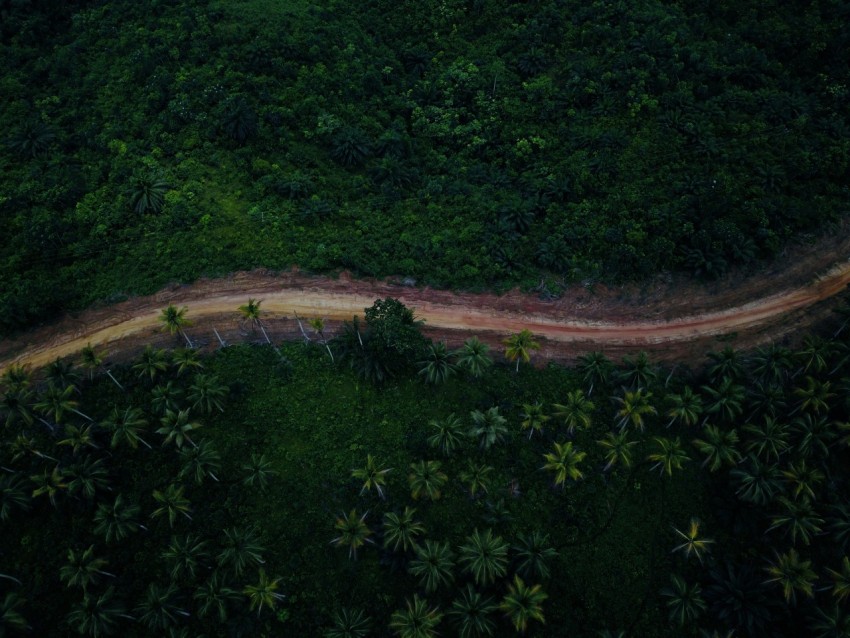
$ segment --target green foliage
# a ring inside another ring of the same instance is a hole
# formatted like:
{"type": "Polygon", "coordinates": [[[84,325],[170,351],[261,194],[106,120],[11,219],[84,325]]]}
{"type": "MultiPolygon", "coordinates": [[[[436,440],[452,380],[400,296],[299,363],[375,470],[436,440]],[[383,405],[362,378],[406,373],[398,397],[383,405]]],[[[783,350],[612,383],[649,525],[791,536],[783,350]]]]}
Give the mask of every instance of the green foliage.
{"type": "Polygon", "coordinates": [[[485,411],[476,410],[471,413],[472,425],[468,432],[470,436],[478,439],[480,448],[487,451],[493,446],[504,441],[508,431],[506,426],[507,420],[500,414],[497,406],[493,406],[485,411]]]}
{"type": "Polygon", "coordinates": [[[408,568],[409,572],[418,578],[426,593],[431,594],[441,586],[448,586],[454,579],[454,555],[448,544],[430,540],[425,540],[423,544],[417,546],[415,550],[416,558],[411,561],[408,568]]]}
{"type": "Polygon", "coordinates": [[[539,584],[531,586],[527,585],[519,576],[515,574],[513,583],[508,586],[508,590],[501,603],[500,607],[519,633],[524,633],[527,629],[530,621],[545,622],[542,608],[542,604],[548,596],[539,584]]]}
{"type": "MultiPolygon", "coordinates": [[[[19,416],[2,429],[0,488],[7,524],[0,527],[8,583],[24,583],[14,611],[32,625],[31,633],[50,637],[75,630],[74,621],[98,622],[98,599],[108,585],[130,603],[132,619],[107,612],[112,632],[130,637],[181,630],[215,637],[226,625],[286,634],[362,635],[367,625],[373,633],[411,630],[407,603],[428,588],[429,600],[420,611],[447,615],[430,629],[447,635],[486,636],[515,631],[517,618],[540,636],[595,634],[600,627],[633,627],[633,633],[660,638],[699,632],[807,635],[835,618],[832,602],[846,599],[850,516],[839,488],[847,476],[841,424],[849,421],[846,402],[829,396],[819,413],[802,407],[807,357],[790,350],[795,367],[763,380],[741,375],[734,382],[744,389],[740,416],[729,424],[721,409],[698,431],[684,418],[644,416],[644,430],[617,427],[625,395],[594,377],[592,421],[556,435],[562,416],[530,439],[521,435],[521,422],[549,412],[539,406],[590,400],[586,370],[491,368],[486,376],[457,375],[452,382],[425,393],[411,368],[377,388],[333,364],[316,341],[269,347],[235,345],[200,359],[204,375],[239,390],[204,417],[204,428],[185,431],[182,445],[146,445],[149,438],[167,439],[160,411],[166,399],[183,410],[196,377],[180,370],[164,352],[156,386],[130,368],[112,367],[123,388],[99,374],[75,378],[66,363],[52,368],[53,388],[68,387],[77,412],[65,410],[61,426],[19,416]],[[71,550],[76,571],[96,579],[71,596],[59,576],[71,550]],[[539,584],[552,596],[538,607],[547,624],[537,623],[520,593],[539,584]],[[788,404],[784,412],[761,400],[765,382],[788,404]],[[468,437],[473,420],[454,416],[478,411],[487,431],[468,437]],[[703,467],[686,461],[688,442],[696,438],[703,467]],[[276,368],[280,355],[290,360],[290,373],[283,377],[276,368]],[[498,445],[476,445],[488,433],[502,434],[498,445]],[[568,491],[550,488],[561,473],[568,491]],[[394,609],[406,617],[390,629],[394,609]],[[497,610],[511,590],[518,599],[497,610]],[[683,586],[671,585],[670,573],[680,574],[683,586]],[[666,586],[673,595],[652,595],[666,586]]],[[[652,407],[665,412],[690,390],[709,407],[724,378],[695,369],[647,379],[652,407]]],[[[28,382],[24,370],[5,373],[0,393],[18,392],[28,406],[43,402],[50,385],[28,382]]],[[[830,342],[825,366],[815,378],[836,393],[848,371],[841,342],[830,342]]],[[[623,378],[612,366],[610,379],[623,378]]]]}
{"type": "Polygon", "coordinates": [[[4,6],[2,35],[4,66],[0,130],[7,165],[2,177],[0,215],[7,241],[0,265],[0,330],[6,332],[113,295],[153,292],[167,282],[258,267],[334,272],[344,268],[365,276],[409,275],[424,283],[456,287],[508,287],[552,276],[572,281],[622,280],[674,269],[710,278],[779,254],[789,240],[830,224],[845,212],[848,161],[843,14],[833,7],[780,5],[766,16],[745,6],[577,3],[451,3],[432,11],[387,3],[335,5],[332,11],[311,10],[304,4],[246,0],[203,8],[192,2],[170,3],[152,14],[141,6],[57,3],[4,6]]]}
{"type": "MultiPolygon", "coordinates": [[[[348,361],[351,368],[362,378],[375,383],[381,383],[405,369],[410,361],[414,361],[424,353],[425,339],[421,333],[422,322],[416,319],[413,312],[395,298],[377,299],[374,304],[365,310],[366,329],[361,332],[358,317],[345,324],[344,332],[333,340],[342,361],[348,361]]],[[[431,360],[434,383],[442,376],[447,378],[449,367],[446,359],[448,355],[444,346],[437,362],[431,360]]]]}
{"type": "Polygon", "coordinates": [[[459,562],[463,567],[465,572],[470,574],[478,586],[486,586],[505,575],[507,569],[509,544],[489,528],[481,532],[477,529],[471,534],[459,548],[459,562]]]}
{"type": "Polygon", "coordinates": [[[360,516],[357,515],[356,510],[352,509],[347,515],[344,514],[337,518],[335,525],[335,529],[339,532],[339,536],[332,539],[331,543],[339,547],[347,547],[349,550],[349,558],[357,560],[357,550],[366,544],[374,542],[368,537],[372,535],[372,531],[364,521],[369,512],[366,512],[360,516]]]}

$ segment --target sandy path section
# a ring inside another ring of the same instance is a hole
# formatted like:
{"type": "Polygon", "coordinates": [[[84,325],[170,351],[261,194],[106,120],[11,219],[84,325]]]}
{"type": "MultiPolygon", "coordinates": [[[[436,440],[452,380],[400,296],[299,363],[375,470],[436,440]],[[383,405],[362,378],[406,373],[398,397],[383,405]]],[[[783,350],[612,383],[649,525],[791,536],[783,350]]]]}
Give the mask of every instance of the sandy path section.
{"type": "Polygon", "coordinates": [[[380,297],[394,296],[413,309],[425,323],[427,334],[456,344],[474,333],[495,347],[509,334],[528,329],[543,342],[542,359],[569,360],[593,349],[616,355],[642,350],[652,351],[658,360],[679,360],[707,350],[718,337],[735,335],[735,347],[748,347],[779,338],[823,318],[827,314],[817,305],[843,291],[850,283],[850,261],[844,260],[807,283],[747,302],[711,312],[649,320],[636,319],[641,310],[631,303],[628,312],[612,313],[612,320],[600,319],[606,308],[583,308],[574,298],[548,304],[516,292],[501,296],[408,288],[383,282],[309,276],[298,273],[240,273],[225,279],[201,281],[190,286],[173,286],[156,294],[66,318],[56,326],[35,330],[18,339],[0,344],[0,371],[17,362],[37,369],[58,358],[76,355],[88,342],[110,355],[137,351],[146,344],[177,345],[177,339],[161,332],[160,311],[169,303],[188,306],[187,317],[193,322],[188,334],[202,346],[216,345],[213,326],[229,341],[257,338],[238,325],[237,308],[251,297],[262,299],[263,319],[274,338],[297,338],[302,334],[293,317],[324,317],[330,334],[380,297]]]}

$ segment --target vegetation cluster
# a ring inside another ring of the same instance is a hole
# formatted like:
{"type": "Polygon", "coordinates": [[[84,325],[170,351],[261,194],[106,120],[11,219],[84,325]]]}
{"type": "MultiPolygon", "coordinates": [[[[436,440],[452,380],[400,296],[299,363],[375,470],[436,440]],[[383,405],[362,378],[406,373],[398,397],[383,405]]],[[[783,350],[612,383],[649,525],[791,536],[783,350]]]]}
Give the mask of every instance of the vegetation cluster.
{"type": "Polygon", "coordinates": [[[702,369],[662,368],[643,353],[614,363],[601,353],[587,354],[572,368],[523,366],[537,345],[527,331],[507,338],[504,353],[493,352],[473,337],[455,351],[421,337],[414,313],[394,299],[379,300],[335,339],[327,340],[320,317],[309,319],[304,343],[270,344],[263,326],[261,301],[251,300],[238,310],[259,336],[254,345],[230,346],[204,357],[192,349],[186,309],[164,308],[163,325],[181,345],[170,351],[147,347],[132,365],[110,368],[91,346],[72,361],[56,361],[37,379],[21,366],[2,375],[0,470],[0,629],[5,635],[244,636],[302,635],[345,636],[562,636],[842,636],[850,625],[850,530],[847,449],[850,444],[850,345],[844,323],[831,338],[810,335],[794,350],[777,343],[744,355],[728,346],[710,354],[702,369]]]}
{"type": "Polygon", "coordinates": [[[0,334],[99,300],[155,291],[166,282],[259,267],[333,272],[344,268],[365,276],[409,276],[424,284],[471,288],[526,285],[556,296],[564,283],[644,277],[663,270],[682,270],[709,277],[777,254],[789,239],[803,237],[847,212],[850,136],[847,110],[849,22],[844,2],[542,0],[530,3],[487,0],[398,1],[214,0],[98,1],[0,1],[0,91],[0,222],[4,238],[0,269],[0,334]]]}

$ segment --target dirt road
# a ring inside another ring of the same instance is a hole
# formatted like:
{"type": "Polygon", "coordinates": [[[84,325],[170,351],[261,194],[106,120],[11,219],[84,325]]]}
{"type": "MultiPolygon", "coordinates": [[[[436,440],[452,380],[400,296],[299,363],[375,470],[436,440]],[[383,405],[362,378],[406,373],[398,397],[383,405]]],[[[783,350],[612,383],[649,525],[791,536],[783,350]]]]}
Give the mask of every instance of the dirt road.
{"type": "Polygon", "coordinates": [[[337,278],[307,276],[295,270],[285,273],[250,272],[166,289],[155,295],[136,298],[112,306],[92,309],[0,344],[0,371],[15,362],[38,368],[59,357],[74,356],[89,342],[114,359],[126,359],[146,344],[179,345],[179,338],[161,333],[160,310],[169,303],[188,306],[187,317],[194,325],[186,331],[201,347],[218,345],[213,328],[228,342],[258,339],[238,324],[237,308],[251,297],[261,299],[265,323],[274,339],[302,337],[296,318],[324,317],[331,335],[345,321],[372,304],[376,298],[393,296],[414,309],[430,336],[454,344],[473,334],[497,347],[506,335],[528,328],[544,344],[539,360],[570,360],[589,350],[601,350],[613,357],[645,348],[661,361],[701,356],[725,335],[739,349],[779,338],[830,315],[831,310],[820,303],[837,295],[850,284],[850,240],[842,233],[827,246],[802,247],[788,257],[788,265],[775,264],[758,278],[734,277],[712,288],[685,281],[656,281],[652,286],[586,289],[581,287],[566,289],[560,300],[548,301],[516,291],[503,295],[448,292],[426,288],[407,288],[385,281],[354,280],[344,274],[337,278]],[[815,275],[826,264],[834,264],[827,270],[815,275]],[[774,292],[765,296],[763,291],[772,287],[774,292]]]}

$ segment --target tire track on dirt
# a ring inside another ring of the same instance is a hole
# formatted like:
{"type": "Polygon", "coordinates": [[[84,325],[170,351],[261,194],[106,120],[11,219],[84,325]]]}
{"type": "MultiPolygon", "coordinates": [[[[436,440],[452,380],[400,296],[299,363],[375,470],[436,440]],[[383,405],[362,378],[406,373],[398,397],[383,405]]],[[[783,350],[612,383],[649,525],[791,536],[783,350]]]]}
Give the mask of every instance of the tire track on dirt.
{"type": "Polygon", "coordinates": [[[635,349],[653,350],[664,358],[673,359],[679,345],[702,342],[733,333],[748,333],[756,335],[745,344],[750,345],[779,337],[797,328],[801,324],[788,318],[838,294],[850,284],[850,261],[844,260],[805,285],[783,291],[739,305],[715,311],[664,319],[608,321],[571,316],[563,304],[522,303],[526,296],[508,305],[489,295],[403,288],[384,282],[367,282],[287,274],[241,273],[225,279],[185,287],[173,286],[155,294],[67,319],[58,326],[32,331],[19,339],[0,346],[0,371],[17,362],[38,368],[59,357],[75,355],[88,343],[112,352],[156,339],[161,323],[159,318],[162,307],[168,303],[189,306],[187,316],[196,327],[212,334],[213,322],[224,321],[228,325],[237,318],[236,309],[250,297],[263,299],[264,320],[271,324],[292,317],[324,317],[332,326],[359,314],[379,297],[394,296],[415,310],[430,335],[454,340],[475,334],[494,344],[505,335],[527,329],[544,341],[543,357],[565,359],[593,349],[623,352],[635,349]]]}

